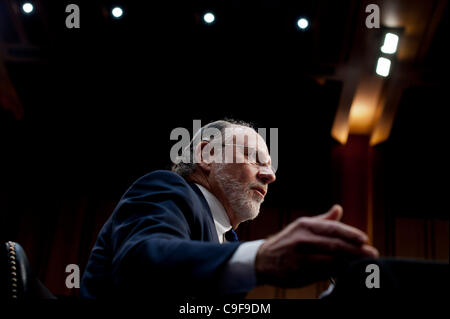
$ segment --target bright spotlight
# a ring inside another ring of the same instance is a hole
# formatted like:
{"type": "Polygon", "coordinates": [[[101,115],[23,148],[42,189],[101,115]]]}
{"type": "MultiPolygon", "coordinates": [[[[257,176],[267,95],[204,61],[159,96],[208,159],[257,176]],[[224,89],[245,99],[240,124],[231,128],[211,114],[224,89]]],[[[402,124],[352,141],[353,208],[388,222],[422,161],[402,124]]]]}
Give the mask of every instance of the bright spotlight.
{"type": "Polygon", "coordinates": [[[381,56],[378,60],[376,68],[376,73],[381,76],[386,77],[389,75],[390,68],[391,64],[391,62],[389,59],[382,57],[381,56]]]}
{"type": "Polygon", "coordinates": [[[30,14],[34,9],[34,7],[31,3],[27,2],[23,4],[22,9],[26,14],[30,14]]]}
{"type": "Polygon", "coordinates": [[[387,33],[385,36],[384,43],[381,49],[382,52],[388,54],[392,54],[396,52],[399,38],[398,35],[391,33],[387,33]]]}
{"type": "Polygon", "coordinates": [[[114,7],[111,12],[112,12],[113,17],[116,18],[121,18],[123,14],[123,12],[122,8],[118,7],[114,7]]]}
{"type": "Polygon", "coordinates": [[[205,13],[203,17],[204,22],[208,24],[212,24],[215,20],[215,15],[213,13],[207,12],[209,13],[205,13]]]}
{"type": "Polygon", "coordinates": [[[305,30],[308,27],[309,23],[307,19],[303,18],[301,18],[297,21],[297,25],[301,30],[305,30]]]}

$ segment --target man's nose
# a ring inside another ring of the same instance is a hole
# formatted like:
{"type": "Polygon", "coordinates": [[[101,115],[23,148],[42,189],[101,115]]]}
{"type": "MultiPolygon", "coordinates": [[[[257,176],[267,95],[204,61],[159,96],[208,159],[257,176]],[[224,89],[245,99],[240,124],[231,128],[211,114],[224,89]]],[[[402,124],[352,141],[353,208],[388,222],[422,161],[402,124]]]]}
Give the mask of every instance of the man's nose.
{"type": "Polygon", "coordinates": [[[276,179],[275,173],[271,167],[272,166],[261,166],[258,172],[258,176],[257,174],[258,179],[259,179],[266,184],[269,184],[275,181],[276,179]]]}

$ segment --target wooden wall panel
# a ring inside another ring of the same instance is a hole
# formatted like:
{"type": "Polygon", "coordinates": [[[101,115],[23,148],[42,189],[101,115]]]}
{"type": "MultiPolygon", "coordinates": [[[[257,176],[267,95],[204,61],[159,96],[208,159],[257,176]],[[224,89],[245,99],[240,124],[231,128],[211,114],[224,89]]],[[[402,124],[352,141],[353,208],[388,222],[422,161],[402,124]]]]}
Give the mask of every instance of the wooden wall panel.
{"type": "Polygon", "coordinates": [[[449,248],[450,250],[449,243],[449,220],[436,219],[432,221],[434,233],[434,239],[433,241],[435,249],[434,252],[434,259],[436,260],[449,262],[449,248]]]}
{"type": "Polygon", "coordinates": [[[397,218],[395,222],[395,257],[416,258],[420,258],[425,259],[425,242],[424,244],[425,233],[424,229],[425,225],[423,219],[407,218],[397,218]]]}

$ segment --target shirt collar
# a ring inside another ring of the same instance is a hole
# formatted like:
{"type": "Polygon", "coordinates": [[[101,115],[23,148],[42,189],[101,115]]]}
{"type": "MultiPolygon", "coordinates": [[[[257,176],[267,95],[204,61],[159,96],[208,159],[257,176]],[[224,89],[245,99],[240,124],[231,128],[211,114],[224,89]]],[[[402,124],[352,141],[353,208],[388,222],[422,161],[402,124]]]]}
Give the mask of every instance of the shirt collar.
{"type": "Polygon", "coordinates": [[[210,192],[203,186],[196,183],[200,190],[204,196],[208,204],[212,214],[218,236],[219,242],[223,244],[224,238],[224,234],[228,231],[232,229],[229,218],[224,207],[220,201],[210,192]]]}

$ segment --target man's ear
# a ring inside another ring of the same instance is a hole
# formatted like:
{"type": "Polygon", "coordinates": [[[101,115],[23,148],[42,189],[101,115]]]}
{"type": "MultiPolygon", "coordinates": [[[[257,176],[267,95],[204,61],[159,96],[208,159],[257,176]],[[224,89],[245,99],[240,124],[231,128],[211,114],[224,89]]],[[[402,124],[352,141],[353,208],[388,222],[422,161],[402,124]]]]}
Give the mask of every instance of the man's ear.
{"type": "Polygon", "coordinates": [[[211,154],[208,153],[210,152],[204,152],[204,148],[210,143],[206,141],[201,141],[203,142],[199,143],[195,149],[194,156],[194,158],[199,167],[208,175],[211,169],[211,154]]]}

